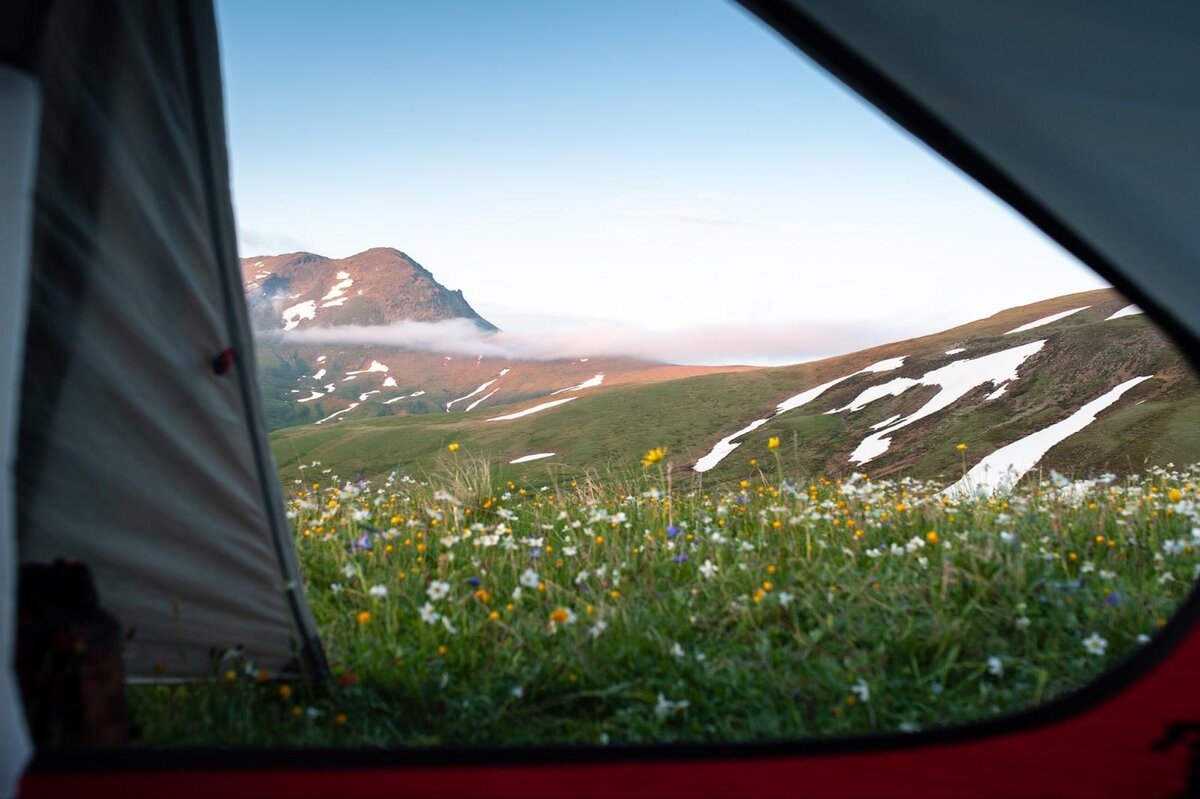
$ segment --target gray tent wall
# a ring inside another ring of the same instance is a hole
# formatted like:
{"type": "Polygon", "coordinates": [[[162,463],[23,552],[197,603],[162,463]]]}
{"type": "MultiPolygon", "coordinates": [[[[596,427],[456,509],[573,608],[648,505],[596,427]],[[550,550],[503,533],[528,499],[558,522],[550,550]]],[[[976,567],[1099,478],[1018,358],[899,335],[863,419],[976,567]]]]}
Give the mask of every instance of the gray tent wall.
{"type": "Polygon", "coordinates": [[[1088,0],[972,0],[740,0],[887,113],[956,162],[1127,293],[1160,310],[1194,335],[1200,335],[1200,282],[1192,279],[1200,262],[1200,156],[1200,45],[1200,4],[1192,0],[1167,0],[1150,4],[1088,0]]]}
{"type": "Polygon", "coordinates": [[[15,796],[17,779],[29,755],[30,751],[19,690],[13,671],[16,573],[15,496],[13,476],[19,399],[21,349],[25,316],[39,100],[36,80],[29,74],[0,64],[0,287],[0,366],[0,484],[0,657],[0,781],[0,796],[15,796]]]}
{"type": "Polygon", "coordinates": [[[39,59],[43,112],[35,204],[32,274],[17,465],[19,543],[22,562],[74,558],[92,567],[104,605],[120,619],[127,637],[126,668],[130,678],[195,677],[212,673],[215,654],[240,646],[256,666],[280,675],[327,672],[314,623],[306,606],[255,380],[252,341],[242,294],[229,187],[217,38],[210,2],[56,0],[50,7],[39,59]],[[236,358],[223,370],[219,355],[232,348],[236,358]]]}

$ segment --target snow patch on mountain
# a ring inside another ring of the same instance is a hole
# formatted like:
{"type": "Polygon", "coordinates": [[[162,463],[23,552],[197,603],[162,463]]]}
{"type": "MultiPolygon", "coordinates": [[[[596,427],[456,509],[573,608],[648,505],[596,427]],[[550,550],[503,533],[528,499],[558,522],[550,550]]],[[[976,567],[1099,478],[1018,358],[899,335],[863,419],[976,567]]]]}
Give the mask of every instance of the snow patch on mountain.
{"type": "Polygon", "coordinates": [[[355,376],[360,374],[376,372],[383,372],[385,373],[389,371],[389,367],[375,360],[372,360],[370,365],[365,369],[353,371],[347,371],[346,374],[351,376],[355,376]]]}
{"type": "Polygon", "coordinates": [[[465,411],[468,412],[472,410],[483,402],[490,398],[500,390],[498,389],[494,389],[483,397],[477,400],[466,407],[465,411]]]}
{"type": "MultiPolygon", "coordinates": [[[[907,356],[900,356],[875,363],[858,371],[830,381],[791,397],[778,404],[773,416],[777,416],[788,411],[806,404],[816,399],[827,390],[857,375],[884,372],[900,368],[907,356]]],[[[765,425],[772,417],[756,420],[745,427],[719,440],[707,454],[699,459],[693,467],[694,471],[705,472],[713,468],[741,444],[735,440],[765,425]]]]}
{"type": "Polygon", "coordinates": [[[347,408],[338,411],[314,423],[316,424],[321,424],[332,419],[349,412],[357,407],[361,403],[355,402],[350,404],[347,408]]]}
{"type": "Polygon", "coordinates": [[[1135,304],[1131,304],[1119,310],[1106,318],[1105,321],[1109,321],[1125,317],[1144,313],[1144,311],[1135,304]]]}
{"type": "Polygon", "coordinates": [[[557,453],[549,452],[544,453],[538,453],[522,456],[512,460],[508,463],[513,464],[517,464],[529,462],[554,456],[557,453]]]}
{"type": "Polygon", "coordinates": [[[1091,307],[1092,306],[1089,305],[1057,313],[1028,323],[1008,331],[1003,335],[1008,335],[1023,332],[1055,322],[1091,307]]]}
{"type": "Polygon", "coordinates": [[[597,373],[596,375],[576,385],[551,392],[550,397],[562,393],[581,390],[592,387],[600,386],[605,376],[605,373],[597,373]]]}
{"type": "Polygon", "coordinates": [[[548,401],[514,413],[487,419],[490,422],[516,419],[527,416],[555,407],[559,406],[579,398],[577,397],[568,397],[563,399],[548,401]]]}
{"type": "Polygon", "coordinates": [[[996,386],[1018,378],[1017,369],[1029,358],[1042,349],[1047,341],[1040,340],[973,359],[963,359],[929,372],[915,380],[899,378],[887,384],[888,392],[879,391],[880,387],[869,388],[842,410],[858,410],[870,402],[889,395],[897,396],[908,388],[918,385],[939,387],[941,390],[915,412],[866,437],[851,454],[850,462],[861,465],[885,453],[890,446],[891,435],[900,429],[930,416],[948,407],[979,386],[989,382],[996,386]]]}
{"type": "Polygon", "coordinates": [[[282,317],[285,324],[284,329],[290,331],[298,327],[302,319],[313,320],[316,314],[316,300],[309,300],[289,307],[283,310],[282,317]]]}
{"type": "Polygon", "coordinates": [[[1094,422],[1100,412],[1117,402],[1127,391],[1154,376],[1148,375],[1133,378],[1118,385],[1099,397],[1087,403],[1069,417],[1003,447],[985,457],[968,471],[961,479],[946,489],[947,494],[968,495],[972,493],[989,494],[1010,489],[1055,445],[1094,422]]]}

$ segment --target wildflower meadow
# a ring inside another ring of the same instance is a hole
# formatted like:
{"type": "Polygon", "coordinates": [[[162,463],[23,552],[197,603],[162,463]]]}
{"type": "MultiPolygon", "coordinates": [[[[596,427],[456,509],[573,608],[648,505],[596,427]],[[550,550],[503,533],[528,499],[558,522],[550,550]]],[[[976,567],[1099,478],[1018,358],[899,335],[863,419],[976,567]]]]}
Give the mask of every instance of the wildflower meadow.
{"type": "Polygon", "coordinates": [[[1200,466],[1156,468],[1140,475],[1072,481],[1052,473],[995,496],[948,493],[942,484],[864,476],[799,480],[782,473],[772,438],[738,482],[713,487],[672,477],[669,451],[651,449],[626,474],[495,483],[486,461],[450,443],[436,472],[420,478],[397,472],[378,482],[349,481],[314,462],[288,504],[308,596],[337,679],[332,684],[278,683],[237,652],[216,661],[211,682],[133,688],[131,702],[147,744],[434,746],[748,741],[930,729],[1027,709],[1081,685],[1148,642],[1190,589],[1200,567],[1200,466]]]}

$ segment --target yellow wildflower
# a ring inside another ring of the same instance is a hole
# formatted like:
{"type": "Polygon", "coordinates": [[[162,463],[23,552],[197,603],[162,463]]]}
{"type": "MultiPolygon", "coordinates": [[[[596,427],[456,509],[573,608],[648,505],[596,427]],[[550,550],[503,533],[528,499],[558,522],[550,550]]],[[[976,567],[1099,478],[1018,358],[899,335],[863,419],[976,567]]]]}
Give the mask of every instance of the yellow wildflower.
{"type": "Polygon", "coordinates": [[[773,450],[778,448],[780,444],[780,440],[777,436],[773,436],[768,439],[767,446],[769,450],[773,450]]]}
{"type": "Polygon", "coordinates": [[[661,461],[665,458],[666,453],[666,449],[662,447],[659,447],[648,450],[642,457],[642,464],[643,468],[648,468],[661,461]]]}

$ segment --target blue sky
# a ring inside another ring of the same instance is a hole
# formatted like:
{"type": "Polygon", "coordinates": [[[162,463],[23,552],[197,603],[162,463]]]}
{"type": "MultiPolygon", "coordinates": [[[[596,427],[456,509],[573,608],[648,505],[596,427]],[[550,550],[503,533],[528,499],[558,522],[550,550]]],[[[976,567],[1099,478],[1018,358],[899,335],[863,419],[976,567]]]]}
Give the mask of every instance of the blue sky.
{"type": "MultiPolygon", "coordinates": [[[[305,249],[338,258],[378,245],[401,248],[506,330],[608,319],[656,333],[701,325],[778,327],[801,323],[855,329],[843,349],[978,318],[1008,306],[1104,284],[1022,220],[837,84],[739,7],[715,0],[320,3],[218,1],[235,200],[244,256],[305,249]]],[[[798,341],[795,358],[825,353],[827,336],[818,349],[798,341]]]]}

